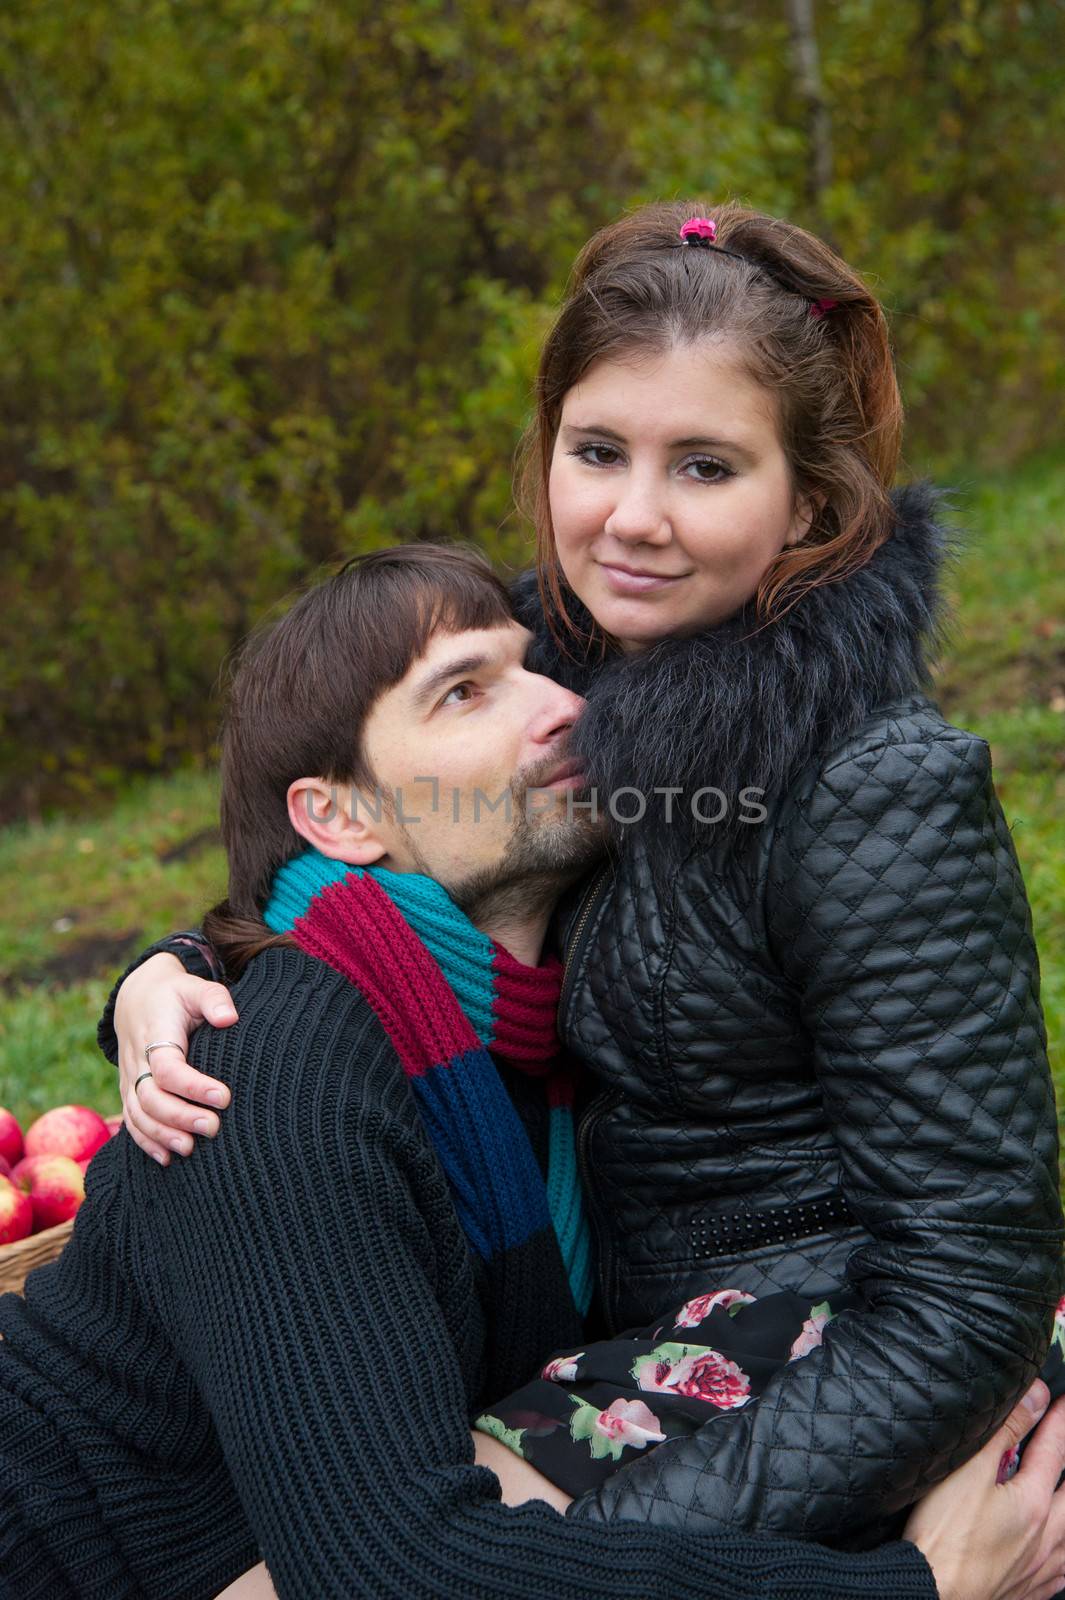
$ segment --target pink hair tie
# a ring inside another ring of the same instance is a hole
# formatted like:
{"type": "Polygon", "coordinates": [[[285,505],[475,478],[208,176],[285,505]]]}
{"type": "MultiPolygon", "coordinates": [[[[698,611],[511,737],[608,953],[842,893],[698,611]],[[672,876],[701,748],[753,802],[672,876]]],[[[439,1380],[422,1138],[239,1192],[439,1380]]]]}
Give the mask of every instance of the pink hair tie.
{"type": "Polygon", "coordinates": [[[838,306],[838,302],[832,299],[821,299],[811,303],[809,310],[809,314],[816,319],[820,319],[838,306]]]}
{"type": "Polygon", "coordinates": [[[679,237],[685,242],[697,245],[709,245],[715,241],[717,231],[716,224],[713,220],[705,218],[692,218],[683,224],[679,230],[679,237]]]}

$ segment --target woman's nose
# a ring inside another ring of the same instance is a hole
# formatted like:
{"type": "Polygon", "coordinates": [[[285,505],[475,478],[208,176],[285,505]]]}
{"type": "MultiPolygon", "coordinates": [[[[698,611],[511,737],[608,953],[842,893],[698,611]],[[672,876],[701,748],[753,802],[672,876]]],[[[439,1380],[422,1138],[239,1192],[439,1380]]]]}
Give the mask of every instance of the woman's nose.
{"type": "Polygon", "coordinates": [[[604,524],[604,532],[627,544],[668,542],[673,533],[662,500],[649,485],[632,482],[618,497],[610,514],[604,524]]]}

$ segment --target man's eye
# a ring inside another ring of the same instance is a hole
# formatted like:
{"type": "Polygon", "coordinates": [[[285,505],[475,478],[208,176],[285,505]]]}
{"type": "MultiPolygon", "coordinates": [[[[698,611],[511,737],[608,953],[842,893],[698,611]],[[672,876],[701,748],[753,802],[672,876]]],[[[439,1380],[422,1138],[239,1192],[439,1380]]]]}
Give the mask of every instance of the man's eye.
{"type": "MultiPolygon", "coordinates": [[[[440,703],[441,707],[447,705],[453,695],[465,692],[472,695],[475,687],[471,682],[462,682],[452,687],[443,698],[440,703]]],[[[454,703],[464,703],[462,700],[454,703]]]]}

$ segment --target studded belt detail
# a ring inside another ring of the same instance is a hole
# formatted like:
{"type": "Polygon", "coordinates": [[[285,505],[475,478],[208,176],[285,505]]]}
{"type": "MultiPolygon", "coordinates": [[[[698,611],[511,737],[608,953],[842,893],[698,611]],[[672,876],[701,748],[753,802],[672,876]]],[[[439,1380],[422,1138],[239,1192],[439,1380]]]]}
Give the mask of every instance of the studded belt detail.
{"type": "Polygon", "coordinates": [[[691,1252],[698,1257],[713,1257],[727,1255],[743,1249],[807,1236],[835,1226],[858,1222],[842,1193],[837,1189],[810,1200],[783,1207],[716,1213],[694,1219],[691,1224],[691,1252]]]}

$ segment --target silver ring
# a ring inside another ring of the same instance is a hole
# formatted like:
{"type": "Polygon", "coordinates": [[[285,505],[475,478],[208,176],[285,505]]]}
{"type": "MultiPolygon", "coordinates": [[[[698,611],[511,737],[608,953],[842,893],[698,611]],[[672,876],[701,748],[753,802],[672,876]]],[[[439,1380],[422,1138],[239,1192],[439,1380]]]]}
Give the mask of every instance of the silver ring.
{"type": "Polygon", "coordinates": [[[149,1068],[151,1051],[157,1048],[168,1047],[172,1047],[180,1050],[182,1047],[174,1041],[157,1041],[146,1045],[144,1052],[145,1058],[149,1068]]]}
{"type": "Polygon", "coordinates": [[[134,1081],[133,1090],[135,1095],[140,1082],[147,1078],[152,1078],[153,1075],[150,1070],[142,1074],[134,1081]]]}

